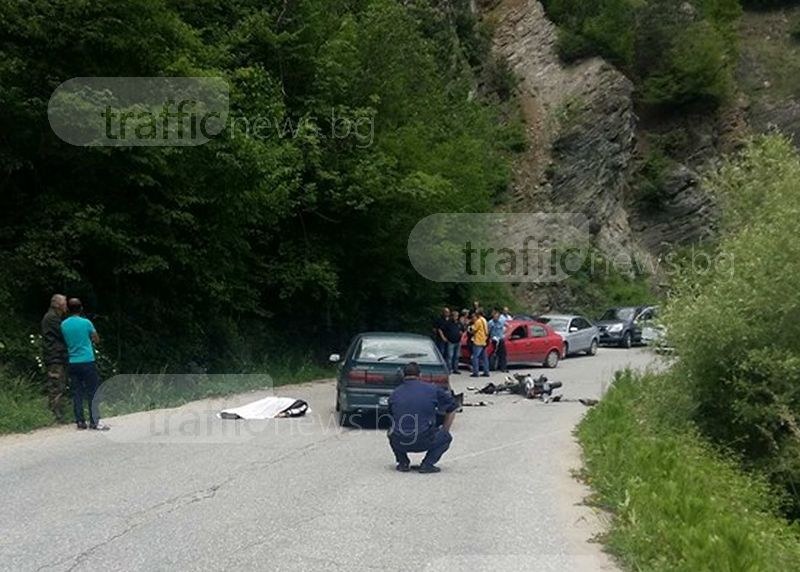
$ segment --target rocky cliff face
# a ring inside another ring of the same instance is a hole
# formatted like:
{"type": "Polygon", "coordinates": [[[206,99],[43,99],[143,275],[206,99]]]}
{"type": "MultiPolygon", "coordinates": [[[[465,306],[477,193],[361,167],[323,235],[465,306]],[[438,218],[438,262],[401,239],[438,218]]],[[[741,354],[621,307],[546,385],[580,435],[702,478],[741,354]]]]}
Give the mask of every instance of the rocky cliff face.
{"type": "Polygon", "coordinates": [[[518,99],[525,119],[530,149],[516,164],[516,182],[513,192],[514,211],[580,212],[589,219],[596,246],[607,253],[659,253],[668,245],[696,241],[708,233],[715,216],[714,204],[699,185],[701,179],[696,170],[704,164],[709,153],[702,151],[703,146],[715,147],[716,125],[697,130],[695,162],[672,165],[665,176],[663,192],[657,210],[641,202],[635,191],[636,158],[645,143],[639,136],[639,121],[635,114],[632,97],[633,86],[625,76],[601,58],[591,58],[572,65],[565,65],[556,53],[557,29],[548,19],[540,2],[533,0],[502,0],[498,2],[484,2],[481,6],[495,26],[494,52],[507,61],[520,80],[518,99]]]}

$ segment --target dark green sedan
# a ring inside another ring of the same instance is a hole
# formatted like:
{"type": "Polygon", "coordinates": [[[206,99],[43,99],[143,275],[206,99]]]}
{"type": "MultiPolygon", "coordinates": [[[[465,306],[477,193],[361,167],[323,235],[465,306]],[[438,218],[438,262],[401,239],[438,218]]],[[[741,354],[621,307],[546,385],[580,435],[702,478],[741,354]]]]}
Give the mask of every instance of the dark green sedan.
{"type": "Polygon", "coordinates": [[[343,359],[337,353],[330,356],[331,361],[340,363],[337,379],[336,409],[341,426],[349,425],[352,415],[366,413],[382,414],[388,411],[388,399],[395,387],[403,381],[402,367],[411,362],[416,362],[420,367],[422,380],[449,388],[449,370],[444,359],[429,337],[415,334],[374,332],[358,334],[352,341],[343,359]]]}

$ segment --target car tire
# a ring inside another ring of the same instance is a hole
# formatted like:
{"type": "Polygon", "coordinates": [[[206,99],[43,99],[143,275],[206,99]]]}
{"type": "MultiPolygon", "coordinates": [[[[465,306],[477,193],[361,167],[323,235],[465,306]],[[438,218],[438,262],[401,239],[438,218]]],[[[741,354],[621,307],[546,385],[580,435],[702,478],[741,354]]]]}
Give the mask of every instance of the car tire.
{"type": "Polygon", "coordinates": [[[621,347],[626,349],[630,349],[632,346],[632,336],[630,331],[626,331],[623,336],[623,338],[620,344],[621,347]]]}
{"type": "Polygon", "coordinates": [[[559,352],[556,350],[551,350],[547,355],[546,359],[544,363],[544,366],[551,369],[556,368],[559,362],[559,352]]]}
{"type": "Polygon", "coordinates": [[[338,411],[337,419],[339,426],[345,428],[351,426],[351,416],[349,413],[342,411],[338,411]]]}
{"type": "Polygon", "coordinates": [[[570,355],[569,345],[566,341],[564,344],[564,356],[565,358],[570,355]]]}
{"type": "Polygon", "coordinates": [[[589,350],[587,351],[587,355],[592,356],[598,355],[597,354],[599,345],[597,340],[593,339],[590,346],[589,350]]]}

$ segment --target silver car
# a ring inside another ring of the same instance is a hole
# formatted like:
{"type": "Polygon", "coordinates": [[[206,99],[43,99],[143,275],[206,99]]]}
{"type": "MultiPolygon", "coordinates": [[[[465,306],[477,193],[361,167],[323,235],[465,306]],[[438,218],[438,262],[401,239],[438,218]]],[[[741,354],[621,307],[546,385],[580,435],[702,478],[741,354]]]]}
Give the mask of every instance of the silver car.
{"type": "Polygon", "coordinates": [[[551,314],[540,316],[537,320],[549,325],[564,338],[566,347],[566,355],[573,355],[583,352],[589,355],[596,355],[599,344],[599,329],[586,318],[579,315],[564,315],[551,314]]]}
{"type": "Polygon", "coordinates": [[[636,321],[642,332],[642,343],[655,348],[658,351],[668,352],[672,350],[667,341],[667,329],[660,319],[660,309],[657,305],[645,309],[637,316],[636,321]]]}

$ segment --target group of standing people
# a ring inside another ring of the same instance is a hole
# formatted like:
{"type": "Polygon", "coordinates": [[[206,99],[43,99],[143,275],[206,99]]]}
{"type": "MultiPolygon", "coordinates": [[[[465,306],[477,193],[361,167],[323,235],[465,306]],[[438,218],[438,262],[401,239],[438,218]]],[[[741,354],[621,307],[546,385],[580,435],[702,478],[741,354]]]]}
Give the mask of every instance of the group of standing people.
{"type": "Polygon", "coordinates": [[[63,294],[54,294],[51,299],[50,307],[41,322],[44,364],[47,371],[47,385],[49,405],[58,421],[65,421],[64,402],[67,392],[67,378],[72,392],[73,412],[77,428],[81,430],[89,429],[103,431],[109,428],[100,423],[98,408],[95,395],[100,384],[100,379],[96,364],[94,347],[100,340],[95,328],[91,321],[83,316],[83,303],[77,298],[67,299],[63,294]],[[86,400],[89,405],[89,422],[87,426],[84,408],[86,400]]]}
{"type": "Polygon", "coordinates": [[[473,378],[482,375],[488,377],[490,370],[508,371],[505,341],[506,327],[512,318],[508,307],[494,308],[488,321],[479,302],[475,301],[472,309],[452,310],[448,307],[443,308],[440,316],[433,323],[433,339],[453,374],[460,374],[459,363],[462,345],[468,348],[473,378]],[[491,360],[488,352],[490,343],[492,348],[491,360]]]}

